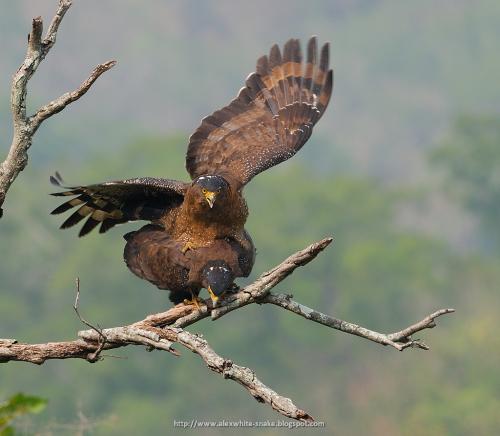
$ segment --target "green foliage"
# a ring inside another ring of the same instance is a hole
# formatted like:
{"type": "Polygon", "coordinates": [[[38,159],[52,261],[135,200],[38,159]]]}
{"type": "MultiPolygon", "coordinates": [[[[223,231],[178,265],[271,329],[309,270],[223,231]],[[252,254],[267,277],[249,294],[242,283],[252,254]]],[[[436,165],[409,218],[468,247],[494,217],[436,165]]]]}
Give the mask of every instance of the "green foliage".
{"type": "Polygon", "coordinates": [[[498,222],[500,215],[500,117],[486,116],[460,116],[454,123],[451,134],[447,140],[431,154],[431,161],[445,170],[450,191],[461,201],[466,208],[480,219],[482,224],[482,229],[490,242],[496,242],[496,247],[500,250],[500,229],[498,222]]]}
{"type": "Polygon", "coordinates": [[[0,436],[9,436],[14,435],[15,431],[11,424],[14,419],[20,416],[28,414],[37,414],[44,410],[47,404],[47,400],[39,397],[18,393],[9,398],[8,400],[0,404],[0,436]]]}

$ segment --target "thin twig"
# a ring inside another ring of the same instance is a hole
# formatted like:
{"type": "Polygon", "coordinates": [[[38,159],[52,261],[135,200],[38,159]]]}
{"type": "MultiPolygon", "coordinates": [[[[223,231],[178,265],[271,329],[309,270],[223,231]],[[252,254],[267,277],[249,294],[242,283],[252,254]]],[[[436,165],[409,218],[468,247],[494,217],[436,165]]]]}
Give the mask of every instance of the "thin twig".
{"type": "Polygon", "coordinates": [[[425,329],[430,329],[436,327],[435,319],[443,315],[448,314],[455,312],[455,309],[451,308],[447,308],[445,309],[441,309],[429,315],[422,320],[398,332],[387,335],[388,339],[394,341],[403,343],[406,347],[415,346],[427,350],[430,348],[419,340],[412,340],[411,337],[414,334],[425,329]]]}
{"type": "Polygon", "coordinates": [[[95,326],[83,318],[79,311],[80,286],[80,280],[78,276],[76,279],[76,295],[74,304],[73,308],[81,322],[96,332],[99,336],[98,346],[95,352],[89,354],[88,357],[89,362],[96,362],[99,358],[101,352],[106,344],[107,340],[105,336],[100,328],[95,326]]]}
{"type": "Polygon", "coordinates": [[[116,65],[116,60],[111,60],[96,66],[87,79],[74,91],[65,93],[65,94],[41,107],[30,119],[32,131],[36,131],[42,122],[53,115],[63,110],[68,105],[77,100],[85,94],[96,80],[104,73],[116,65]]]}
{"type": "Polygon", "coordinates": [[[59,6],[50,24],[46,35],[43,42],[43,48],[45,55],[50,50],[55,43],[59,26],[65,14],[72,4],[72,0],[59,0],[59,6]]]}
{"type": "Polygon", "coordinates": [[[270,303],[292,312],[307,319],[337,330],[350,334],[362,337],[371,341],[384,345],[389,345],[400,351],[412,346],[427,350],[429,350],[428,346],[417,340],[412,340],[411,337],[414,333],[436,326],[433,323],[434,319],[442,315],[454,312],[454,309],[442,309],[430,315],[423,320],[406,328],[399,332],[391,334],[384,334],[367,329],[356,324],[338,319],[308,307],[293,300],[291,295],[283,294],[269,294],[262,299],[259,303],[270,303]]]}

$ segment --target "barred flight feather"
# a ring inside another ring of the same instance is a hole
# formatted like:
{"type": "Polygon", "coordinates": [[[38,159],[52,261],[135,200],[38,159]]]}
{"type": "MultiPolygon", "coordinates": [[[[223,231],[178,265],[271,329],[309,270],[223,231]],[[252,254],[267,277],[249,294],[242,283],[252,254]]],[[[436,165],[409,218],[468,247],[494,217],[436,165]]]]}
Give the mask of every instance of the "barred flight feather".
{"type": "Polygon", "coordinates": [[[73,198],[60,205],[50,213],[55,214],[61,214],[73,208],[78,207],[60,226],[64,229],[74,226],[87,218],[78,235],[83,236],[89,233],[100,224],[99,233],[104,233],[115,225],[135,220],[155,220],[172,208],[182,203],[187,184],[175,180],[146,178],[129,179],[86,186],[67,187],[62,185],[63,181],[59,173],[54,174],[50,179],[51,183],[67,190],[60,192],[53,193],[54,196],[73,196],[73,198]]]}
{"type": "Polygon", "coordinates": [[[333,86],[333,70],[329,69],[329,43],[324,44],[318,58],[316,37],[312,37],[307,44],[306,60],[304,63],[299,39],[291,39],[284,44],[283,54],[277,44],[273,45],[268,56],[262,56],[257,60],[256,71],[247,77],[245,87],[240,90],[236,98],[227,106],[206,117],[190,138],[186,160],[186,168],[193,179],[204,174],[226,174],[239,181],[241,185],[248,183],[254,176],[268,168],[276,165],[294,155],[310,137],[313,127],[322,116],[329,102],[333,86]]]}

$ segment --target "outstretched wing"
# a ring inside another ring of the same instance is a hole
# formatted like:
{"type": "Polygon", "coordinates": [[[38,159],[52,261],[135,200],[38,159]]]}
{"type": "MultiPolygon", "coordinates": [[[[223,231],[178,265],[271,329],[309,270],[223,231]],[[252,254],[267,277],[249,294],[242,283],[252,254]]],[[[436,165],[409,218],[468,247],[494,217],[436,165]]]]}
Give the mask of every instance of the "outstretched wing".
{"type": "Polygon", "coordinates": [[[74,207],[79,207],[72,215],[63,222],[60,228],[68,228],[73,226],[88,217],[78,236],[82,236],[93,230],[97,225],[101,224],[99,232],[104,233],[115,225],[135,220],[152,220],[157,219],[166,213],[172,208],[182,203],[187,184],[183,182],[168,179],[146,178],[139,178],[108,182],[85,186],[67,187],[62,185],[62,177],[57,173],[49,178],[52,184],[68,190],[51,194],[55,196],[71,196],[75,197],[62,204],[50,213],[57,214],[66,212],[74,207]]]}
{"type": "Polygon", "coordinates": [[[323,114],[329,102],[333,85],[333,71],[328,69],[329,61],[329,43],[324,44],[318,61],[316,37],[312,37],[309,41],[307,51],[307,60],[303,64],[300,44],[297,39],[291,39],[284,45],[283,57],[277,44],[272,47],[269,56],[262,56],[257,62],[256,72],[249,75],[246,81],[246,85],[229,105],[205,118],[190,138],[185,166],[193,179],[203,174],[227,174],[245,184],[259,173],[292,157],[305,143],[311,135],[313,127],[323,114]]]}

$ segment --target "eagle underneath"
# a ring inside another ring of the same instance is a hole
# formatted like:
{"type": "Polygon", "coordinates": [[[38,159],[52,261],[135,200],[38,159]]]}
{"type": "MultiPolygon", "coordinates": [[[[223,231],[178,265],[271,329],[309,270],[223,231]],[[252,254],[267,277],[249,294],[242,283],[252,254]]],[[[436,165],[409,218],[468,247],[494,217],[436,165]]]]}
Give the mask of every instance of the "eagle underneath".
{"type": "Polygon", "coordinates": [[[148,280],[159,288],[170,290],[170,299],[175,305],[187,300],[197,304],[200,288],[206,288],[214,304],[228,290],[237,288],[233,281],[238,277],[247,277],[251,272],[255,259],[255,252],[250,236],[246,234],[248,248],[243,247],[235,241],[228,239],[217,239],[207,246],[183,253],[181,243],[170,238],[161,226],[149,224],[138,230],[123,235],[127,242],[124,251],[124,260],[130,270],[139,277],[148,280]]]}

